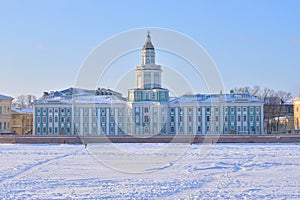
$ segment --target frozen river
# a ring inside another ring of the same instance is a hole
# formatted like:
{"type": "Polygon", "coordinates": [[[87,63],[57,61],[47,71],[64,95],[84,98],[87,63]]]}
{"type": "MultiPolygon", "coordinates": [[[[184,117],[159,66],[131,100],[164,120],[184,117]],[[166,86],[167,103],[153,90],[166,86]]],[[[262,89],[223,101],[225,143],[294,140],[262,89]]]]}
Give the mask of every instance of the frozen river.
{"type": "Polygon", "coordinates": [[[0,144],[0,199],[300,199],[300,144],[228,144],[206,145],[165,144],[112,144],[88,145],[86,149],[81,145],[38,145],[0,144]]]}

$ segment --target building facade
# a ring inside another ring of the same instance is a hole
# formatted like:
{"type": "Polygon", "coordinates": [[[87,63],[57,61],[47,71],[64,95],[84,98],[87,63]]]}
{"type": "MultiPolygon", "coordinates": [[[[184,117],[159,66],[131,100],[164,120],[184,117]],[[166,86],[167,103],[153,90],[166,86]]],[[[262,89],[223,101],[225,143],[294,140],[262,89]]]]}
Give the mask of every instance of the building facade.
{"type": "Polygon", "coordinates": [[[2,95],[0,93],[0,134],[7,134],[12,133],[11,124],[12,116],[11,111],[11,107],[13,98],[8,96],[2,95]]]}
{"type": "Polygon", "coordinates": [[[293,100],[294,106],[294,123],[295,131],[298,133],[300,129],[300,93],[299,96],[293,100]]]}
{"type": "Polygon", "coordinates": [[[255,97],[248,94],[204,94],[186,95],[174,98],[170,98],[168,89],[161,87],[162,70],[160,65],[157,65],[155,61],[155,50],[149,32],[142,50],[142,64],[136,66],[136,75],[137,87],[133,89],[128,89],[128,99],[123,98],[121,94],[110,90],[101,89],[93,90],[87,90],[76,88],[71,88],[61,91],[47,93],[34,103],[34,133],[37,135],[76,135],[127,134],[131,135],[140,134],[255,134],[263,134],[263,102],[255,97]]]}
{"type": "Polygon", "coordinates": [[[31,108],[22,108],[12,107],[12,111],[11,113],[12,117],[11,124],[11,129],[14,134],[21,135],[32,135],[33,129],[33,109],[31,108]]]}

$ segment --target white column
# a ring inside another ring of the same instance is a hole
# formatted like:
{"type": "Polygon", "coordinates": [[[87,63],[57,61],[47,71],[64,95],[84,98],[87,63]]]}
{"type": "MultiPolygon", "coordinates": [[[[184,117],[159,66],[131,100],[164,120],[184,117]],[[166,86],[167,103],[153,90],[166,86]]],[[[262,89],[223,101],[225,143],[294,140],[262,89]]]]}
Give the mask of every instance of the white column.
{"type": "Polygon", "coordinates": [[[101,125],[100,121],[101,117],[100,109],[99,108],[95,108],[97,109],[97,134],[100,135],[101,133],[101,125]]]}
{"type": "Polygon", "coordinates": [[[263,134],[264,132],[264,115],[263,106],[260,106],[260,115],[261,113],[260,120],[260,133],[263,134]]]}
{"type": "Polygon", "coordinates": [[[80,108],[80,129],[79,134],[82,135],[83,135],[84,131],[83,130],[84,126],[83,128],[84,124],[83,126],[83,108],[80,108]]]}
{"type": "Polygon", "coordinates": [[[109,134],[109,130],[110,126],[109,119],[110,115],[109,117],[110,113],[109,112],[109,108],[106,108],[106,133],[104,134],[109,134]]]}
{"type": "Polygon", "coordinates": [[[89,129],[89,134],[92,134],[92,110],[90,107],[88,110],[88,116],[89,120],[88,127],[89,125],[88,131],[89,129]]]}
{"type": "Polygon", "coordinates": [[[187,111],[187,107],[184,107],[183,111],[184,125],[184,134],[188,134],[188,126],[187,119],[188,115],[187,111]]]}
{"type": "Polygon", "coordinates": [[[115,125],[114,132],[116,134],[118,134],[118,124],[119,116],[118,109],[116,108],[111,108],[114,109],[114,118],[115,118],[114,122],[115,120],[114,125],[115,125]]]}
{"type": "Polygon", "coordinates": [[[193,132],[191,133],[196,134],[197,132],[197,119],[196,112],[197,114],[197,109],[194,105],[192,109],[193,113],[192,123],[193,127],[192,128],[193,132]]]}
{"type": "Polygon", "coordinates": [[[174,110],[175,114],[175,133],[178,134],[179,130],[178,132],[179,124],[178,109],[178,108],[177,106],[174,110]]]}
{"type": "Polygon", "coordinates": [[[205,107],[202,107],[201,119],[202,119],[201,125],[202,127],[202,134],[205,134],[206,132],[206,125],[205,120],[206,118],[205,107]]]}

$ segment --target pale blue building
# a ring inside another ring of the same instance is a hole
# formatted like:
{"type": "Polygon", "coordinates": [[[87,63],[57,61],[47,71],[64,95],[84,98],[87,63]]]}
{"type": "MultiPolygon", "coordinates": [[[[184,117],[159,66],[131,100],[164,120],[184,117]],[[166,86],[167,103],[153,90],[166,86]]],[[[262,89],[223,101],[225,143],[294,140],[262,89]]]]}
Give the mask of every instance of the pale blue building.
{"type": "Polygon", "coordinates": [[[169,98],[169,90],[161,87],[162,71],[161,66],[156,64],[155,59],[155,49],[151,41],[149,32],[142,50],[142,64],[136,66],[136,88],[128,90],[128,98],[123,98],[121,94],[114,91],[105,89],[87,90],[76,88],[70,88],[65,90],[47,93],[41,98],[35,102],[34,111],[34,134],[39,135],[100,135],[104,134],[108,135],[131,134],[240,134],[263,134],[263,102],[259,99],[248,94],[204,94],[186,95],[174,98],[169,98]]]}

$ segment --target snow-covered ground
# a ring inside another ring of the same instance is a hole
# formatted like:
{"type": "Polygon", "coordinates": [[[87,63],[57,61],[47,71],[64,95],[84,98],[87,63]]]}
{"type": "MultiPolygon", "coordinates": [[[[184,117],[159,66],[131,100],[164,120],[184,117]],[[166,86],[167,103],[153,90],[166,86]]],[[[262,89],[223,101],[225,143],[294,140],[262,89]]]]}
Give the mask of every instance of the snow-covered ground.
{"type": "Polygon", "coordinates": [[[300,144],[220,144],[207,146],[203,145],[166,144],[114,144],[88,145],[86,150],[83,145],[42,145],[0,144],[0,199],[300,199],[300,144]]]}

